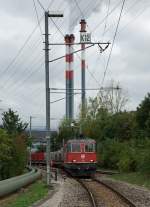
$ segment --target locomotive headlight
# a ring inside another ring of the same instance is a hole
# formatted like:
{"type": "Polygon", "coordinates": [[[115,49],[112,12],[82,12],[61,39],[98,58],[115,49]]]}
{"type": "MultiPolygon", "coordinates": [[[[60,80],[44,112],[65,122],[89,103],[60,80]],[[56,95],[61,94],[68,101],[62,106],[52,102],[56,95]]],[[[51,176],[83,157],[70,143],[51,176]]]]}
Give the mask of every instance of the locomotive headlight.
{"type": "Polygon", "coordinates": [[[73,160],[73,162],[76,162],[76,160],[73,160]]]}
{"type": "Polygon", "coordinates": [[[95,160],[90,160],[92,162],[95,160]]]}

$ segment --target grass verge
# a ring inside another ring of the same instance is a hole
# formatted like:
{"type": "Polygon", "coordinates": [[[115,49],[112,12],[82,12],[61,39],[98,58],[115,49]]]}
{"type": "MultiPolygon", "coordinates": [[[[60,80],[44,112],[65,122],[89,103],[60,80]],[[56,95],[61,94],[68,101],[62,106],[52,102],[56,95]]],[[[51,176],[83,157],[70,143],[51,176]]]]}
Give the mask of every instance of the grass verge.
{"type": "Polygon", "coordinates": [[[30,206],[37,201],[43,198],[47,195],[48,191],[48,189],[46,185],[41,181],[37,181],[36,183],[32,184],[26,188],[25,188],[24,192],[21,191],[14,196],[10,196],[10,198],[4,202],[5,203],[0,204],[1,207],[28,207],[30,206]]]}
{"type": "Polygon", "coordinates": [[[149,176],[144,174],[142,174],[138,172],[133,172],[135,173],[129,173],[119,174],[111,175],[110,177],[116,180],[123,181],[133,184],[137,184],[136,185],[148,188],[150,191],[150,174],[149,176]]]}

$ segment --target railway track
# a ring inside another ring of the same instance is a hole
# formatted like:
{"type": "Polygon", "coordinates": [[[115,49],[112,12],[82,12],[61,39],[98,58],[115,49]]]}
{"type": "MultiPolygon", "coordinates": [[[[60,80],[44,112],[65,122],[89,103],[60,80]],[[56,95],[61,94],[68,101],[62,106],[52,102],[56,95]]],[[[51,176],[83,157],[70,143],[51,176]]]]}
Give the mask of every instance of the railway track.
{"type": "Polygon", "coordinates": [[[136,207],[136,205],[129,200],[120,193],[115,190],[109,186],[104,183],[100,181],[95,178],[91,179],[78,179],[78,180],[87,191],[90,197],[91,203],[92,203],[92,207],[136,207]]]}
{"type": "MultiPolygon", "coordinates": [[[[90,205],[85,202],[85,206],[96,207],[135,207],[137,206],[133,203],[118,191],[117,191],[107,184],[105,184],[102,180],[101,182],[98,178],[84,179],[75,179],[69,175],[64,172],[68,178],[69,180],[70,178],[75,180],[84,188],[86,192],[84,192],[82,196],[84,195],[89,200],[90,204],[90,205]]],[[[80,195],[82,191],[80,192],[78,192],[79,200],[83,200],[82,199],[80,195]]],[[[68,197],[69,195],[68,193],[68,196],[64,199],[67,200],[67,199],[71,200],[72,199],[68,197]]],[[[69,207],[69,205],[65,204],[64,206],[62,203],[62,207],[67,206],[69,207]]],[[[76,185],[76,183],[72,182],[72,185],[76,185]]],[[[102,175],[105,174],[107,174],[107,171],[106,173],[102,173],[102,175]]],[[[84,207],[84,205],[82,202],[82,207],[84,207]]],[[[75,195],[71,195],[72,198],[75,195]]],[[[74,204],[71,204],[71,206],[74,206],[74,204]]],[[[66,202],[67,204],[67,201],[63,202],[65,203],[66,202]]],[[[98,174],[100,175],[100,171],[98,174]]],[[[86,200],[85,197],[84,200],[86,200]]]]}

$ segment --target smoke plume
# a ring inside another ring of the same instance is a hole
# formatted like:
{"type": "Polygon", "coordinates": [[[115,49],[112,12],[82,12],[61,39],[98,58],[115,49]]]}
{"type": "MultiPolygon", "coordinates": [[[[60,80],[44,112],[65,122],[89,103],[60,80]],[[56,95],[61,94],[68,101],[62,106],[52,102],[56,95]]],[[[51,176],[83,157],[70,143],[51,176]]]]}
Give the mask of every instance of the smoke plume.
{"type": "Polygon", "coordinates": [[[102,0],[66,0],[69,5],[70,12],[69,17],[69,29],[71,33],[72,31],[77,24],[78,24],[81,19],[81,18],[85,18],[86,19],[94,12],[98,12],[100,8],[102,0]]]}

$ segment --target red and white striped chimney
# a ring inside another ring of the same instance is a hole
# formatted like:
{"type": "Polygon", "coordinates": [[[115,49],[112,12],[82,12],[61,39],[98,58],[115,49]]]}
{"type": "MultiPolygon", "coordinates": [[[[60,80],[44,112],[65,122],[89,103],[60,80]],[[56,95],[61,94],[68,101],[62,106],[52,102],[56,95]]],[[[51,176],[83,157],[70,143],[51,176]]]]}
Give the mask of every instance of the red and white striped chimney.
{"type": "Polygon", "coordinates": [[[66,118],[72,120],[74,115],[74,84],[73,63],[73,53],[72,55],[73,49],[73,45],[75,38],[73,34],[69,35],[67,35],[65,36],[66,50],[66,118]]]}
{"type": "MultiPolygon", "coordinates": [[[[86,88],[85,83],[85,45],[83,42],[81,45],[82,52],[81,50],[81,87],[82,91],[81,100],[82,103],[81,108],[82,106],[81,110],[82,116],[83,118],[85,114],[86,101],[85,86],[86,88]]],[[[86,33],[86,22],[83,18],[80,22],[81,27],[80,31],[81,35],[82,33],[86,33]]]]}

